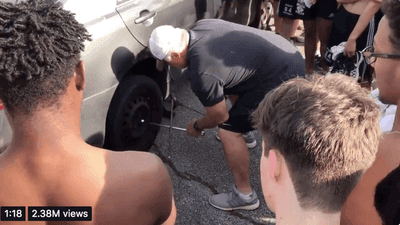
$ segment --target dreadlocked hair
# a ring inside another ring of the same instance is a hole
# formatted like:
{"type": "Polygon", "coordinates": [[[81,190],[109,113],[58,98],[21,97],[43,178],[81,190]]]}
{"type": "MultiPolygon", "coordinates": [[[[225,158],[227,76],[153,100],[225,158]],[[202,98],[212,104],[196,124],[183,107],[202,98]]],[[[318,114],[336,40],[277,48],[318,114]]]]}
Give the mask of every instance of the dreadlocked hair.
{"type": "Polygon", "coordinates": [[[68,83],[73,75],[74,69],[80,59],[80,52],[84,50],[84,40],[91,40],[90,36],[84,26],[76,21],[73,13],[63,9],[61,4],[43,0],[30,0],[16,4],[0,2],[0,97],[11,116],[15,113],[29,115],[39,109],[56,105],[60,96],[65,94],[68,83]]]}

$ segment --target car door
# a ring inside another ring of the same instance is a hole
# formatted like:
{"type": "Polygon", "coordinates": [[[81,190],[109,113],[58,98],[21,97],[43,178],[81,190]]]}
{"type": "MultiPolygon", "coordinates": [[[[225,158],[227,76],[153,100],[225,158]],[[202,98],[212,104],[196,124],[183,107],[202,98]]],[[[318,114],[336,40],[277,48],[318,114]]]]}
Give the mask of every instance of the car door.
{"type": "Polygon", "coordinates": [[[148,40],[153,29],[159,26],[168,24],[173,26],[187,29],[196,22],[196,9],[195,4],[197,0],[117,0],[117,10],[128,28],[132,34],[142,45],[147,46],[148,44],[148,40]]]}

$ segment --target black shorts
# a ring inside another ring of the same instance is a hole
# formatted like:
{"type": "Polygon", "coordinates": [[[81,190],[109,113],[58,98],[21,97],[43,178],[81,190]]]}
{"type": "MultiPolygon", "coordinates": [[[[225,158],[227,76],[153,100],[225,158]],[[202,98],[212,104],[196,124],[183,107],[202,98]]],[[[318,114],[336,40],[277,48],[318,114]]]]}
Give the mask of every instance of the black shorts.
{"type": "Polygon", "coordinates": [[[336,11],[337,7],[337,0],[317,0],[317,2],[309,8],[305,6],[305,3],[297,0],[280,0],[278,8],[278,16],[281,17],[294,19],[311,20],[316,20],[317,18],[321,18],[329,20],[332,20],[336,11]]]}
{"type": "Polygon", "coordinates": [[[250,92],[244,95],[240,96],[238,100],[232,107],[229,111],[229,119],[225,122],[219,126],[219,128],[227,130],[238,133],[246,133],[250,131],[255,130],[252,125],[251,116],[252,112],[257,108],[260,102],[265,98],[266,92],[250,92]]]}

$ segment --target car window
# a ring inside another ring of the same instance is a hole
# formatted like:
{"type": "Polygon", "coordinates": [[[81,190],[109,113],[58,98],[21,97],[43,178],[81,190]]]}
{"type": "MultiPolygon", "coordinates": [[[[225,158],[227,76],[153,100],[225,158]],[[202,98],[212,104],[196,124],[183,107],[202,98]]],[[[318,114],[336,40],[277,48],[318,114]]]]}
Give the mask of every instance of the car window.
{"type": "Polygon", "coordinates": [[[64,9],[68,10],[76,14],[76,18],[79,22],[84,24],[97,19],[107,17],[108,14],[115,12],[115,0],[58,0],[65,3],[63,3],[64,9]]]}
{"type": "Polygon", "coordinates": [[[120,5],[125,3],[128,2],[133,3],[131,4],[136,5],[140,3],[146,1],[150,1],[148,0],[115,0],[117,1],[117,5],[120,5]]]}

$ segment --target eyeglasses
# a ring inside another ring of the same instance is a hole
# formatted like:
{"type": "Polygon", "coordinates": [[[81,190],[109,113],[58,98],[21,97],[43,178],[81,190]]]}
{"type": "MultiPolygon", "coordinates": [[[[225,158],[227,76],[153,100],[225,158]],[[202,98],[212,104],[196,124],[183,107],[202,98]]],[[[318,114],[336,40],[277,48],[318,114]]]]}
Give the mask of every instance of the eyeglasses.
{"type": "Polygon", "coordinates": [[[394,54],[378,53],[374,53],[375,50],[373,46],[372,46],[365,48],[362,52],[362,53],[366,61],[366,63],[370,65],[371,64],[375,62],[377,58],[382,57],[380,58],[396,59],[400,59],[400,55],[398,54],[394,54]]]}

